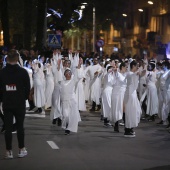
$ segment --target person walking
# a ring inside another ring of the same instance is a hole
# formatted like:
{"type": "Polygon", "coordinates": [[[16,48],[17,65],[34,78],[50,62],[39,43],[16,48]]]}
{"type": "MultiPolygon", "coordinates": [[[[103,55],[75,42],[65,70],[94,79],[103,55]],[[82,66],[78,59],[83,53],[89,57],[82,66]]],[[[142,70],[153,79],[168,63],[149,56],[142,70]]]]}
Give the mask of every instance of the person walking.
{"type": "Polygon", "coordinates": [[[25,69],[20,67],[17,63],[19,55],[16,50],[13,49],[8,52],[7,60],[7,64],[5,68],[0,71],[0,97],[2,104],[4,116],[5,129],[5,136],[6,150],[5,159],[9,159],[13,158],[12,147],[12,136],[13,120],[13,116],[15,117],[16,121],[17,134],[18,144],[19,150],[18,157],[23,157],[27,155],[27,151],[25,147],[24,140],[24,121],[26,109],[26,100],[28,99],[30,90],[30,81],[29,76],[26,70],[25,69]]]}

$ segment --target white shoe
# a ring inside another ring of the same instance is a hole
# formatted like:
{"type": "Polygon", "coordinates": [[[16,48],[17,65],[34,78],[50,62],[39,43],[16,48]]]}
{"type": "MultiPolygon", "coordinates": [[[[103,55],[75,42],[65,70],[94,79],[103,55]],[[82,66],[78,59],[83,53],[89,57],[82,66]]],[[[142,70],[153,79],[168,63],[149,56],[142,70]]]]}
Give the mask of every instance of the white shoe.
{"type": "Polygon", "coordinates": [[[21,158],[27,156],[28,152],[27,152],[26,148],[22,148],[22,150],[21,148],[18,154],[18,157],[21,158]]]}
{"type": "Polygon", "coordinates": [[[13,157],[13,155],[12,150],[7,150],[5,155],[5,159],[12,159],[13,157]]]}

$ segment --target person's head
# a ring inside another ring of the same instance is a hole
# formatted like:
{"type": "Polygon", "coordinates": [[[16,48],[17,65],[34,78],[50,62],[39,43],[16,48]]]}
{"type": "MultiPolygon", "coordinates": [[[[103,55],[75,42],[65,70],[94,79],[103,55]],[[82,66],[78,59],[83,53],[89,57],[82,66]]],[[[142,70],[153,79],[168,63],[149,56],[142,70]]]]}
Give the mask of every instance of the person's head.
{"type": "Polygon", "coordinates": [[[162,64],[162,69],[165,71],[169,69],[170,67],[170,63],[168,61],[164,61],[162,64]]]}
{"type": "Polygon", "coordinates": [[[91,65],[90,61],[88,60],[86,60],[86,67],[91,65]]]}
{"type": "Polygon", "coordinates": [[[108,66],[107,69],[108,74],[109,73],[113,71],[113,66],[108,66]]]}
{"type": "Polygon", "coordinates": [[[70,69],[66,69],[64,73],[64,75],[66,79],[66,80],[70,80],[72,75],[72,73],[70,69]]]}
{"type": "Polygon", "coordinates": [[[70,68],[71,66],[71,61],[69,60],[65,60],[64,63],[64,67],[70,68]]]}
{"type": "Polygon", "coordinates": [[[130,69],[132,72],[136,72],[138,69],[138,64],[134,59],[130,64],[130,69]]]}
{"type": "Polygon", "coordinates": [[[123,73],[125,73],[127,71],[127,67],[126,63],[122,62],[119,67],[120,71],[123,73]]]}
{"type": "Polygon", "coordinates": [[[16,64],[19,58],[19,54],[18,54],[17,50],[13,49],[9,51],[7,55],[7,62],[11,64],[16,64]]]}
{"type": "Polygon", "coordinates": [[[98,60],[96,56],[93,60],[94,65],[97,65],[98,64],[98,60]]]}
{"type": "Polygon", "coordinates": [[[157,70],[161,70],[162,68],[162,63],[161,62],[157,62],[156,66],[157,70]]]}
{"type": "Polygon", "coordinates": [[[148,71],[153,71],[155,69],[156,65],[154,62],[149,62],[147,68],[148,71]]]}

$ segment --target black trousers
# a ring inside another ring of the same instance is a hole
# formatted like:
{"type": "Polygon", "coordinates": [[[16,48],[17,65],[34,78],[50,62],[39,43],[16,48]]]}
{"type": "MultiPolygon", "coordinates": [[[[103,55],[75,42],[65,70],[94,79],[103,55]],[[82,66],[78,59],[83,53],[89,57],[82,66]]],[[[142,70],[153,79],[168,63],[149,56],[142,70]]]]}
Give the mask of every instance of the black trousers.
{"type": "Polygon", "coordinates": [[[20,149],[24,147],[25,146],[24,143],[24,135],[25,137],[24,130],[24,125],[25,113],[26,113],[25,109],[4,109],[4,116],[5,132],[5,136],[6,150],[12,150],[12,138],[13,122],[13,116],[15,117],[16,121],[17,136],[18,142],[18,146],[20,149]]]}

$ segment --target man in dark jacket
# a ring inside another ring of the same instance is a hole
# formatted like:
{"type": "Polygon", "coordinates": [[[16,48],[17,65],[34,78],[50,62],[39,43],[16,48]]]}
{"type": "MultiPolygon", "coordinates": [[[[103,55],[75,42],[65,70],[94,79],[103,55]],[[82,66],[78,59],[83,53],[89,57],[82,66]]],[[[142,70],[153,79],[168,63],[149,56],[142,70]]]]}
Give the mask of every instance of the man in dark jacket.
{"type": "Polygon", "coordinates": [[[26,104],[25,102],[28,98],[30,90],[30,81],[29,76],[26,70],[20,67],[17,63],[19,55],[16,50],[13,49],[8,52],[7,60],[7,64],[5,68],[0,71],[0,97],[2,104],[4,115],[5,131],[6,153],[5,158],[9,159],[13,158],[12,147],[12,132],[13,122],[13,118],[14,116],[16,120],[17,136],[18,140],[19,152],[18,157],[23,157],[27,155],[27,152],[25,148],[24,139],[24,121],[26,110],[26,104]]]}

